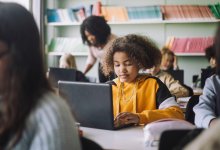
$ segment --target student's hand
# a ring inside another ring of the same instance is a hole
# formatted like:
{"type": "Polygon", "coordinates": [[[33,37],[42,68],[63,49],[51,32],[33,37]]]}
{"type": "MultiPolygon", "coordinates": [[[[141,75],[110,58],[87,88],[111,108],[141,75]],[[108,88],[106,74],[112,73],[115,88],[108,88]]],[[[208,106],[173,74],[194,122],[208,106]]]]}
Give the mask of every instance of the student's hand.
{"type": "Polygon", "coordinates": [[[139,116],[135,114],[128,112],[122,112],[124,113],[120,113],[115,119],[114,122],[114,126],[117,127],[129,124],[138,124],[139,122],[139,116]]]}

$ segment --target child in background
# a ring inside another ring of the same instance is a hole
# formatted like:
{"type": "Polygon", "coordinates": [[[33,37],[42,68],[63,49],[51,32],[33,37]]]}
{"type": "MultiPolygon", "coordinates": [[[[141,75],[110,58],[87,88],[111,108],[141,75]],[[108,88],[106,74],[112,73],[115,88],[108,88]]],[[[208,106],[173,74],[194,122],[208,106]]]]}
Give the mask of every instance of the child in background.
{"type": "Polygon", "coordinates": [[[162,55],[161,68],[161,69],[165,71],[174,70],[178,70],[179,68],[177,62],[177,58],[174,53],[174,52],[169,49],[165,47],[163,47],[161,51],[162,55]]]}
{"type": "Polygon", "coordinates": [[[139,75],[139,69],[146,69],[151,68],[156,64],[155,59],[160,53],[159,49],[146,37],[138,35],[131,34],[126,36],[115,39],[112,44],[106,52],[103,58],[102,68],[104,73],[107,75],[113,71],[114,71],[117,76],[117,78],[112,81],[113,99],[113,103],[115,122],[115,127],[128,124],[146,124],[159,119],[168,118],[176,118],[183,119],[184,117],[182,112],[175,100],[170,93],[165,84],[164,84],[157,78],[153,77],[149,75],[139,75]]]}
{"type": "Polygon", "coordinates": [[[80,150],[81,148],[78,132],[75,126],[75,122],[69,108],[63,99],[55,95],[45,75],[45,67],[43,63],[42,50],[40,47],[40,38],[38,28],[32,15],[27,9],[15,3],[4,3],[0,2],[0,70],[0,94],[1,98],[0,103],[0,149],[3,150],[56,150],[80,150]]]}
{"type": "Polygon", "coordinates": [[[89,82],[89,81],[82,72],[77,70],[76,66],[75,57],[73,55],[69,54],[63,54],[60,58],[59,63],[59,67],[61,68],[72,69],[76,69],[76,81],[89,82]]]}
{"type": "Polygon", "coordinates": [[[212,126],[215,122],[218,117],[220,117],[220,91],[219,93],[220,85],[220,26],[219,26],[217,31],[215,39],[214,48],[216,54],[215,56],[217,64],[216,69],[216,74],[215,74],[210,77],[206,79],[204,88],[203,89],[203,93],[199,98],[199,102],[193,109],[195,113],[195,124],[199,127],[208,128],[212,126]]]}
{"type": "Polygon", "coordinates": [[[75,58],[73,55],[66,53],[64,54],[60,57],[59,63],[59,67],[62,68],[70,68],[77,69],[75,58]]]}
{"type": "Polygon", "coordinates": [[[194,140],[185,147],[182,149],[187,150],[219,150],[220,148],[220,133],[219,135],[220,127],[220,118],[219,120],[220,112],[220,91],[219,93],[220,85],[220,25],[219,23],[215,39],[214,46],[216,62],[216,75],[209,77],[206,81],[202,96],[200,96],[200,98],[198,106],[194,109],[196,116],[196,124],[200,127],[206,127],[204,128],[210,127],[210,128],[206,130],[194,140]]]}
{"type": "Polygon", "coordinates": [[[216,64],[215,51],[215,50],[213,45],[210,46],[205,49],[205,55],[209,62],[209,67],[208,65],[207,69],[213,69],[213,67],[215,71],[216,64]]]}
{"type": "Polygon", "coordinates": [[[172,75],[171,75],[167,72],[160,69],[160,67],[162,55],[158,55],[158,57],[154,59],[157,60],[156,63],[153,68],[147,70],[147,72],[156,77],[160,79],[168,88],[171,93],[171,94],[176,96],[176,98],[182,97],[186,97],[190,96],[191,92],[192,93],[192,88],[191,91],[190,91],[189,87],[185,87],[187,86],[181,84],[179,81],[174,79],[172,75]]]}

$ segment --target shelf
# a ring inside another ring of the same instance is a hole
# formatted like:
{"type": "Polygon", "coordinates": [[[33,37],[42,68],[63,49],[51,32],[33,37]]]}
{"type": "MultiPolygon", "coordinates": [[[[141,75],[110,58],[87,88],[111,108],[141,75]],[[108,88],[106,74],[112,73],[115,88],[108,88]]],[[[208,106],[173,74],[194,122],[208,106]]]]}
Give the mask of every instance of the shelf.
{"type": "Polygon", "coordinates": [[[205,53],[175,53],[175,55],[180,56],[205,56],[205,53]]]}
{"type": "MultiPolygon", "coordinates": [[[[138,24],[176,24],[181,23],[179,24],[184,23],[213,23],[220,22],[220,19],[192,19],[188,20],[161,20],[163,21],[159,20],[137,20],[122,22],[110,22],[107,24],[114,25],[121,25],[138,24]]],[[[51,23],[47,23],[48,26],[77,26],[81,24],[81,22],[55,22],[51,23]]]]}
{"type": "MultiPolygon", "coordinates": [[[[88,52],[70,52],[72,55],[77,56],[88,56],[88,52]]],[[[46,53],[50,56],[60,56],[64,54],[64,53],[68,53],[66,52],[48,52],[50,53],[46,53]]]]}

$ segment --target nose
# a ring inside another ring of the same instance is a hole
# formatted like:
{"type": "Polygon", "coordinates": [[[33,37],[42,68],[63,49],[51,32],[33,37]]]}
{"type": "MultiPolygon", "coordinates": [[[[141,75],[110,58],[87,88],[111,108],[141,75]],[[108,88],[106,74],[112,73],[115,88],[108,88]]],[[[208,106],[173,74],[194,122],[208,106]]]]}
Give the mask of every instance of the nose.
{"type": "Polygon", "coordinates": [[[127,72],[126,66],[122,65],[120,67],[120,72],[124,73],[127,72]]]}

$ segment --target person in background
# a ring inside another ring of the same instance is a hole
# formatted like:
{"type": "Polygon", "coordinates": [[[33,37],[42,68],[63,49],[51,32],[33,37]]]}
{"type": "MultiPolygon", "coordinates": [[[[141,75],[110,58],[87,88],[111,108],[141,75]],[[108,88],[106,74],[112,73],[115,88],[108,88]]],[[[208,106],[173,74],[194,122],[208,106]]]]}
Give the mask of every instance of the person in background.
{"type": "Polygon", "coordinates": [[[220,56],[219,58],[220,50],[220,27],[219,25],[215,39],[214,45],[214,49],[216,53],[216,60],[217,64],[216,69],[216,74],[215,74],[210,77],[206,79],[204,88],[203,89],[203,93],[199,98],[199,103],[194,107],[195,117],[195,124],[199,127],[208,128],[214,124],[216,120],[220,115],[220,101],[219,96],[220,98],[220,93],[218,92],[220,88],[220,77],[219,79],[220,71],[220,56]]]}
{"type": "Polygon", "coordinates": [[[174,70],[178,70],[179,68],[177,62],[177,58],[173,51],[172,51],[169,49],[165,47],[163,47],[161,51],[162,55],[161,65],[161,69],[165,71],[174,70]]]}
{"type": "Polygon", "coordinates": [[[45,75],[46,70],[43,61],[43,51],[40,46],[40,38],[37,26],[31,13],[19,4],[13,3],[5,3],[1,2],[0,5],[0,68],[0,93],[1,97],[0,114],[0,149],[11,150],[44,150],[71,150],[75,149],[80,150],[81,146],[77,129],[75,126],[75,122],[69,108],[63,99],[60,98],[55,95],[45,75]]]}
{"type": "Polygon", "coordinates": [[[216,65],[215,50],[213,45],[210,46],[205,49],[205,55],[209,62],[209,67],[208,65],[207,69],[214,69],[215,70],[216,65]]]}
{"type": "Polygon", "coordinates": [[[147,124],[156,120],[164,118],[176,118],[183,119],[184,117],[182,112],[175,100],[175,99],[170,93],[166,85],[161,82],[158,78],[153,77],[149,75],[140,75],[138,70],[152,68],[155,64],[155,59],[160,53],[159,49],[155,45],[149,38],[139,35],[131,34],[126,36],[115,39],[112,44],[106,52],[103,58],[102,65],[103,72],[107,75],[113,71],[114,71],[117,76],[118,77],[108,84],[112,84],[113,100],[113,104],[115,121],[114,123],[116,127],[125,125],[130,124],[147,124]]]}
{"type": "Polygon", "coordinates": [[[117,37],[113,34],[111,32],[110,26],[109,26],[104,18],[105,17],[97,16],[90,16],[83,21],[80,27],[81,38],[82,38],[83,43],[88,45],[89,47],[89,54],[87,58],[86,65],[83,73],[85,74],[93,67],[97,60],[97,58],[99,62],[98,67],[99,82],[105,82],[110,80],[114,78],[115,77],[113,73],[106,77],[102,72],[100,63],[104,52],[104,50],[106,50],[109,44],[112,40],[116,38],[117,37]]]}
{"type": "Polygon", "coordinates": [[[68,53],[63,54],[60,58],[59,63],[59,67],[61,68],[72,69],[76,69],[76,81],[89,82],[89,81],[86,77],[81,71],[77,70],[76,66],[75,57],[72,55],[68,53]]]}
{"type": "Polygon", "coordinates": [[[184,148],[184,149],[189,150],[216,150],[220,149],[220,136],[219,132],[220,128],[220,121],[219,117],[220,113],[220,92],[218,92],[220,88],[220,26],[219,24],[215,37],[214,47],[216,54],[216,75],[214,75],[207,79],[203,92],[203,96],[200,96],[200,100],[198,105],[194,110],[196,114],[196,123],[198,126],[207,127],[205,128],[209,127],[211,128],[207,129],[200,135],[194,140],[185,147],[184,148]]]}
{"type": "Polygon", "coordinates": [[[59,63],[59,67],[62,68],[72,68],[77,69],[75,58],[74,56],[68,53],[63,54],[60,58],[59,63]]]}
{"type": "Polygon", "coordinates": [[[174,79],[172,75],[169,74],[169,73],[162,70],[161,69],[160,67],[162,55],[160,54],[156,59],[155,57],[156,63],[153,68],[147,69],[147,72],[156,77],[160,79],[168,88],[171,93],[171,94],[176,96],[176,98],[182,97],[186,97],[190,96],[190,92],[192,92],[192,88],[191,91],[190,91],[189,87],[185,87],[187,86],[181,84],[179,81],[174,79]]]}

